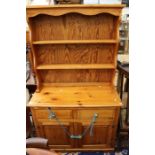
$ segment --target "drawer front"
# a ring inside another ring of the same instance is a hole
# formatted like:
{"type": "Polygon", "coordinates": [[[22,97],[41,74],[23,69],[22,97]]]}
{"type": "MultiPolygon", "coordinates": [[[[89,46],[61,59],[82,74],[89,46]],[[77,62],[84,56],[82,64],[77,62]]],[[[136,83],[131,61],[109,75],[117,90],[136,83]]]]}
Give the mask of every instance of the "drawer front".
{"type": "Polygon", "coordinates": [[[115,109],[90,109],[92,110],[88,109],[81,109],[83,110],[78,110],[77,118],[80,119],[84,119],[85,120],[89,119],[89,120],[92,118],[93,114],[96,114],[94,113],[98,114],[98,119],[100,120],[104,118],[113,118],[115,113],[115,109]]]}
{"type": "MultiPolygon", "coordinates": [[[[51,122],[56,122],[54,118],[50,119],[49,120],[50,111],[46,108],[42,108],[38,109],[35,109],[34,111],[36,119],[38,122],[49,122],[53,123],[51,122]]],[[[56,117],[57,118],[62,121],[64,122],[65,120],[68,121],[72,121],[73,119],[72,114],[72,110],[66,110],[52,109],[52,112],[54,112],[56,117]]]]}
{"type": "MultiPolygon", "coordinates": [[[[94,116],[94,114],[97,114],[97,118],[96,119],[95,124],[112,125],[114,120],[115,112],[115,108],[111,108],[93,109],[89,109],[83,108],[85,109],[72,110],[74,109],[52,109],[52,112],[54,112],[57,118],[64,124],[71,122],[81,122],[82,124],[89,125],[92,120],[94,116]]],[[[50,119],[49,118],[50,111],[49,113],[48,108],[38,108],[40,109],[35,109],[34,112],[36,120],[39,124],[45,123],[49,124],[50,123],[58,123],[54,118],[50,119]]]]}
{"type": "Polygon", "coordinates": [[[115,110],[116,109],[95,109],[89,110],[85,109],[83,110],[79,110],[77,113],[77,121],[81,121],[83,123],[88,124],[92,119],[95,113],[96,115],[97,113],[96,123],[101,123],[107,125],[112,124],[113,120],[114,120],[115,110]]]}

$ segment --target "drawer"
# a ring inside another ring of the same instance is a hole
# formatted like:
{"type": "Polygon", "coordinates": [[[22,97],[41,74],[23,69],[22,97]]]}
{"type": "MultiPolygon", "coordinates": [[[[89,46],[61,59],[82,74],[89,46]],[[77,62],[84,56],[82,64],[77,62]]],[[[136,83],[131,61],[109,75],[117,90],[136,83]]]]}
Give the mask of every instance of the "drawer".
{"type": "Polygon", "coordinates": [[[88,121],[90,121],[94,115],[95,114],[97,114],[97,120],[100,121],[101,121],[106,118],[107,119],[113,119],[115,114],[115,109],[90,109],[92,110],[88,109],[83,109],[85,110],[79,110],[77,113],[77,119],[88,121]]]}
{"type": "MultiPolygon", "coordinates": [[[[68,110],[67,108],[67,110],[63,110],[62,108],[62,110],[56,109],[57,110],[53,109],[52,108],[52,112],[54,112],[57,118],[61,119],[59,120],[64,119],[62,120],[66,119],[67,120],[72,119],[72,110],[68,110]]],[[[47,108],[39,108],[41,109],[36,109],[34,110],[35,116],[37,120],[49,120],[49,113],[50,113],[47,108]]]]}

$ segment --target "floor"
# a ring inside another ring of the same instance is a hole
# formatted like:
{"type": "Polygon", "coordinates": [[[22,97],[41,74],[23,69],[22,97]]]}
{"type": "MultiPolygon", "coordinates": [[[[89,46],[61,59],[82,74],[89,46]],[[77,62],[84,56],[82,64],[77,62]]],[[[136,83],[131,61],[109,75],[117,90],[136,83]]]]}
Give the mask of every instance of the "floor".
{"type": "Polygon", "coordinates": [[[64,153],[61,155],[128,155],[129,153],[127,149],[124,149],[120,152],[105,152],[107,153],[103,152],[82,152],[68,153],[64,153]]]}

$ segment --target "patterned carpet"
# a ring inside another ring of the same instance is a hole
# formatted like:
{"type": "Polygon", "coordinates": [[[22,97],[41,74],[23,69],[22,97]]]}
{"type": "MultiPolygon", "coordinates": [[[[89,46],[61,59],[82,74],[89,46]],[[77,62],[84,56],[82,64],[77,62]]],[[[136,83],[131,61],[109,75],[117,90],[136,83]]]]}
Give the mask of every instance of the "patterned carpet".
{"type": "Polygon", "coordinates": [[[101,152],[78,152],[74,153],[76,152],[72,153],[63,153],[63,155],[128,155],[128,153],[129,155],[128,150],[125,149],[120,152],[109,152],[111,153],[105,152],[107,153],[101,152]]]}

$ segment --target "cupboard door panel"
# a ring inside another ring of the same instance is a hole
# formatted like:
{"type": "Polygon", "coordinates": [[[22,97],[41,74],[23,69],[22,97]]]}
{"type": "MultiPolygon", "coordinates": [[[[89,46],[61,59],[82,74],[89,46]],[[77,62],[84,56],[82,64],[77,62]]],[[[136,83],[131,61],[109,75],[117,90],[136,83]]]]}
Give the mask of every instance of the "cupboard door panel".
{"type": "MultiPolygon", "coordinates": [[[[44,134],[47,139],[48,137],[49,142],[48,140],[49,144],[54,145],[68,145],[70,144],[68,136],[67,137],[66,132],[65,134],[62,128],[61,129],[59,125],[52,125],[54,126],[50,125],[46,125],[42,128],[44,129],[44,134]]],[[[67,129],[65,130],[69,130],[69,126],[63,126],[67,129]]]]}
{"type": "MultiPolygon", "coordinates": [[[[48,139],[48,144],[53,146],[54,148],[54,146],[58,147],[60,146],[69,148],[68,147],[72,148],[71,147],[75,144],[73,144],[73,140],[69,138],[69,136],[63,129],[60,125],[52,125],[47,123],[46,125],[45,123],[39,128],[42,128],[42,135],[43,137],[48,139]]],[[[65,130],[69,133],[72,134],[73,132],[73,123],[69,123],[68,126],[66,123],[64,126],[65,130]]]]}
{"type": "MultiPolygon", "coordinates": [[[[83,142],[82,140],[83,145],[109,145],[111,142],[111,137],[112,135],[110,134],[112,130],[111,126],[97,125],[95,125],[93,129],[92,135],[90,135],[90,132],[87,132],[85,136],[83,138],[83,142]]],[[[84,130],[88,127],[84,125],[83,127],[83,131],[84,130]]]]}

